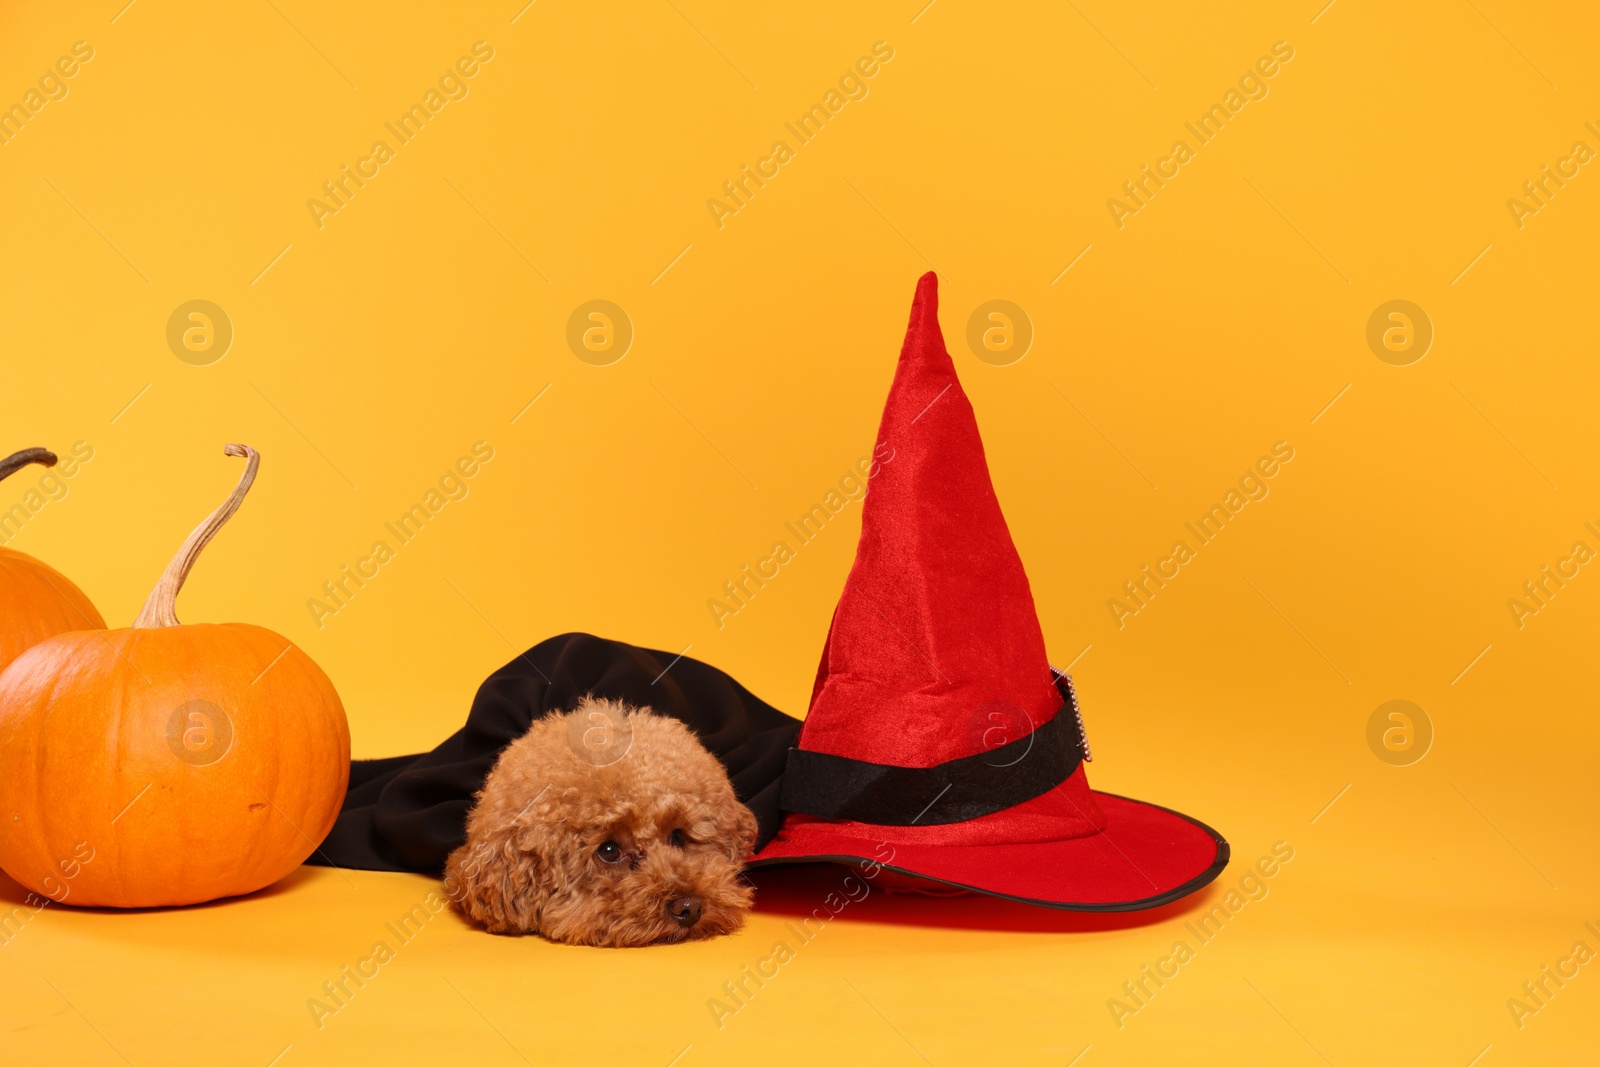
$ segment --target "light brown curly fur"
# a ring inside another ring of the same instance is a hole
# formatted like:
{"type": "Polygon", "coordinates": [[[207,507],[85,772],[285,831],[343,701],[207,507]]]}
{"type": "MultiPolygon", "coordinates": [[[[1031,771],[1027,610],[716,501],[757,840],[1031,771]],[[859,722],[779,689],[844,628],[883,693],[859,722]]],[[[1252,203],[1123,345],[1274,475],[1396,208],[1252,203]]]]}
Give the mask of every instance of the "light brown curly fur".
{"type": "Polygon", "coordinates": [[[753,814],[736,797],[725,771],[681,721],[587,696],[573,711],[544,717],[502,752],[468,818],[466,843],[448,857],[445,892],[465,916],[495,934],[537,933],[556,941],[599,946],[627,947],[710,937],[739,929],[754,895],[739,873],[754,844],[757,828],[753,814]],[[586,751],[586,723],[614,723],[609,743],[626,746],[619,757],[586,751]],[[683,898],[699,899],[700,919],[685,927],[667,910],[683,898]],[[596,853],[608,840],[616,842],[622,858],[608,864],[596,853]]]}

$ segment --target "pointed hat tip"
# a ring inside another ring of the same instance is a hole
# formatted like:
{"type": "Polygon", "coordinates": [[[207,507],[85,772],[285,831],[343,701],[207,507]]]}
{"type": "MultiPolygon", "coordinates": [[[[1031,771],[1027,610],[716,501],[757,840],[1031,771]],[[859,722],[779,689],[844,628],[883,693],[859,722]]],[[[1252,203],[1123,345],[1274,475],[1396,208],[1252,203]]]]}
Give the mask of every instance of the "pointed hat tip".
{"type": "Polygon", "coordinates": [[[938,275],[930,270],[919,278],[911,311],[902,356],[925,348],[943,351],[943,341],[938,318],[938,275]]]}

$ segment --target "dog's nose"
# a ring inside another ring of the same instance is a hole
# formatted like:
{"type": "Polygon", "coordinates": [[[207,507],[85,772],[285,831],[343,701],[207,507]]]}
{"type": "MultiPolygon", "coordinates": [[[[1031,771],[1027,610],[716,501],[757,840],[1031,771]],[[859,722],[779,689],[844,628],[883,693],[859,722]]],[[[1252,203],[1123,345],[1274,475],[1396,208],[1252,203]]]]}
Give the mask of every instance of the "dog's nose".
{"type": "Polygon", "coordinates": [[[680,896],[669,900],[666,905],[666,911],[668,916],[681,927],[688,928],[693,926],[699,921],[702,911],[702,901],[696,896],[680,896]]]}

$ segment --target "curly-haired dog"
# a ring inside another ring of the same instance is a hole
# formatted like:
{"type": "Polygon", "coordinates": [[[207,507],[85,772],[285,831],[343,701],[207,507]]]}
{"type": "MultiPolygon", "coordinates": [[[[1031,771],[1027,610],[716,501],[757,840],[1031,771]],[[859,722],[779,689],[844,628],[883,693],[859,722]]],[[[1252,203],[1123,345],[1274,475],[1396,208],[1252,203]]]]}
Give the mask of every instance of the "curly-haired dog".
{"type": "Polygon", "coordinates": [[[752,890],[739,876],[757,835],[757,821],[736,797],[725,770],[682,722],[615,702],[587,697],[572,711],[540,718],[499,756],[468,818],[466,843],[449,855],[444,879],[448,896],[466,916],[495,934],[537,933],[556,941],[621,948],[705,938],[738,930],[752,902],[752,890]]]}

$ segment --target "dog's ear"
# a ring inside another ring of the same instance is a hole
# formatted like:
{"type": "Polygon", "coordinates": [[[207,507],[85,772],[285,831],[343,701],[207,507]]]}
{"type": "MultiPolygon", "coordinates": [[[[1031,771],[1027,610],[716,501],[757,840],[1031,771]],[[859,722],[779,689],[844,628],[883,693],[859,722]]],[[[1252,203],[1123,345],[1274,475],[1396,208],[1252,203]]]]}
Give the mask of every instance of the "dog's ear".
{"type": "Polygon", "coordinates": [[[451,853],[447,860],[444,883],[447,896],[463,914],[493,934],[522,934],[534,932],[537,926],[537,857],[518,848],[511,832],[502,831],[464,845],[451,853]]]}
{"type": "Polygon", "coordinates": [[[720,806],[716,816],[718,839],[725,844],[725,852],[734,862],[742,863],[752,855],[758,831],[757,819],[749,808],[730,795],[726,803],[720,806]]]}

